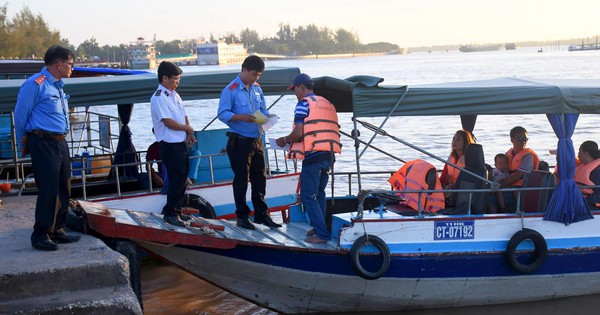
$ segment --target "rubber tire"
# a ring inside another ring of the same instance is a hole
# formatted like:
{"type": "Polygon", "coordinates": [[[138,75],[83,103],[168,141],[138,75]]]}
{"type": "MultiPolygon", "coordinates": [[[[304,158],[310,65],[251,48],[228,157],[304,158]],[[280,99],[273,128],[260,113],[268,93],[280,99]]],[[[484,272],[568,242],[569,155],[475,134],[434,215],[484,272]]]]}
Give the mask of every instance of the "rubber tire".
{"type": "Polygon", "coordinates": [[[213,207],[207,200],[200,196],[195,194],[186,194],[180,199],[180,206],[183,208],[191,208],[195,209],[199,211],[201,217],[211,219],[216,219],[217,217],[215,211],[213,207]]]}
{"type": "Polygon", "coordinates": [[[349,256],[353,270],[361,277],[368,280],[374,280],[379,278],[385,274],[389,270],[391,259],[390,250],[384,241],[379,237],[371,235],[363,235],[354,242],[351,248],[349,256]],[[376,272],[370,272],[363,268],[360,262],[360,250],[367,242],[378,248],[382,255],[382,264],[376,272]]]}
{"type": "Polygon", "coordinates": [[[516,233],[511,237],[507,246],[505,254],[509,264],[513,268],[517,271],[523,273],[532,273],[541,267],[545,261],[548,249],[546,240],[544,238],[539,232],[531,229],[524,228],[516,233]],[[523,264],[517,259],[516,250],[520,243],[530,238],[533,241],[534,245],[533,261],[528,264],[523,264]]]}

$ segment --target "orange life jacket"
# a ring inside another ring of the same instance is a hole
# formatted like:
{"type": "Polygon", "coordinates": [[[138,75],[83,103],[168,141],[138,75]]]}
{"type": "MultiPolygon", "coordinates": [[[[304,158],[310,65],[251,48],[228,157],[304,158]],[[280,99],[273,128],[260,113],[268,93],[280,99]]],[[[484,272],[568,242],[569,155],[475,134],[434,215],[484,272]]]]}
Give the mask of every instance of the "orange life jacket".
{"type": "Polygon", "coordinates": [[[314,152],[321,151],[332,151],[335,153],[341,153],[341,146],[338,119],[337,113],[335,107],[326,99],[320,96],[313,95],[302,99],[307,101],[309,110],[308,116],[304,120],[302,141],[293,143],[288,153],[288,157],[294,159],[302,159],[314,152]]]}
{"type": "MultiPolygon", "coordinates": [[[[457,168],[450,165],[447,165],[447,173],[446,177],[448,180],[448,176],[450,176],[449,179],[449,183],[453,186],[455,186],[457,178],[461,170],[457,168]]],[[[465,168],[464,153],[462,157],[460,157],[457,161],[454,156],[450,155],[448,159],[449,162],[454,164],[462,168],[465,168]]]]}
{"type": "MultiPolygon", "coordinates": [[[[518,170],[522,160],[525,155],[530,154],[533,156],[534,170],[538,169],[539,165],[539,159],[536,153],[532,149],[528,148],[524,148],[515,155],[513,149],[510,149],[505,153],[508,158],[508,169],[511,174],[518,170]]],[[[522,179],[521,179],[513,183],[514,186],[522,186],[522,179]]]]}
{"type": "MultiPolygon", "coordinates": [[[[581,164],[577,166],[575,172],[574,179],[579,185],[586,186],[592,186],[597,185],[590,180],[590,176],[591,172],[597,168],[600,164],[600,158],[594,160],[589,163],[585,164],[581,164]]],[[[589,195],[593,194],[593,190],[589,188],[580,188],[583,194],[589,195]]]]}
{"type": "MultiPolygon", "coordinates": [[[[431,164],[420,159],[417,159],[406,163],[396,172],[388,180],[395,190],[426,190],[430,188],[426,177],[431,169],[435,175],[435,190],[441,190],[442,188],[435,167],[431,164]]],[[[445,207],[445,200],[442,192],[436,192],[432,193],[400,193],[399,195],[405,199],[404,204],[416,210],[420,208],[424,211],[434,213],[445,207]],[[419,201],[419,194],[421,200],[419,201]]]]}

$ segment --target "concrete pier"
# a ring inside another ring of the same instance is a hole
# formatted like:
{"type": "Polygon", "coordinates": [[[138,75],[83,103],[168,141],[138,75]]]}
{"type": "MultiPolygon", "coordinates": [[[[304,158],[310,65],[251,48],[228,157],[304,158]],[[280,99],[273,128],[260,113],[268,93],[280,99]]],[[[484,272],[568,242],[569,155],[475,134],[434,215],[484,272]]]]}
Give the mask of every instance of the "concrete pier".
{"type": "MultiPolygon", "coordinates": [[[[30,238],[34,220],[34,212],[36,196],[6,197],[0,195],[2,206],[0,210],[0,314],[142,314],[139,302],[129,283],[129,266],[127,258],[111,249],[97,238],[84,234],[79,242],[68,244],[59,244],[59,250],[50,252],[36,250],[31,247],[30,238]]],[[[78,232],[68,232],[74,234],[78,232]]]]}

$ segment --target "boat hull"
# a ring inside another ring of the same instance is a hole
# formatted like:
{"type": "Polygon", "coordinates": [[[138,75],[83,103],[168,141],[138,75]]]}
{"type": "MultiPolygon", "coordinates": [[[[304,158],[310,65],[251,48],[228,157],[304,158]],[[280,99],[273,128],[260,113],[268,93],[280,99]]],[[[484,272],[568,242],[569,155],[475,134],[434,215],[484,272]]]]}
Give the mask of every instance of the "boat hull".
{"type": "Polygon", "coordinates": [[[546,267],[531,275],[523,275],[509,268],[502,253],[463,255],[393,255],[390,270],[384,277],[374,280],[366,280],[357,276],[351,268],[347,252],[331,253],[304,251],[283,251],[269,247],[238,246],[234,249],[223,250],[194,247],[170,246],[140,241],[139,245],[164,258],[199,277],[261,306],[285,313],[370,311],[394,311],[412,309],[454,307],[510,303],[550,299],[600,293],[600,268],[593,267],[589,270],[580,272],[582,257],[592,265],[600,258],[600,254],[596,249],[585,252],[557,252],[549,255],[546,267]],[[550,265],[568,272],[563,273],[552,271],[550,265]],[[577,259],[578,264],[573,264],[573,259],[577,259]]]}

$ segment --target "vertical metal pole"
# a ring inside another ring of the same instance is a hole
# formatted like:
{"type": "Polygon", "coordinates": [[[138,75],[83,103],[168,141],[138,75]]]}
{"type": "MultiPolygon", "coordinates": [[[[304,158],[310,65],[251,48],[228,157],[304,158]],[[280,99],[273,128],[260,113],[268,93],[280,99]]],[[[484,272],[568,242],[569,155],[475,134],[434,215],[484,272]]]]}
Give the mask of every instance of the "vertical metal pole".
{"type": "Polygon", "coordinates": [[[356,117],[352,117],[354,129],[352,132],[352,137],[354,138],[355,142],[355,154],[357,173],[358,191],[360,192],[362,189],[361,179],[360,162],[359,146],[359,142],[358,138],[359,134],[357,127],[357,124],[356,117]]]}

